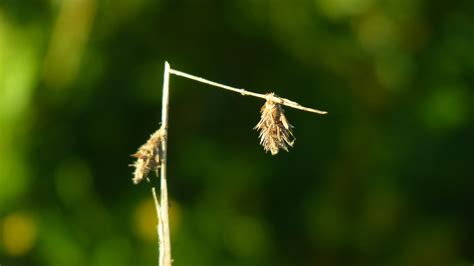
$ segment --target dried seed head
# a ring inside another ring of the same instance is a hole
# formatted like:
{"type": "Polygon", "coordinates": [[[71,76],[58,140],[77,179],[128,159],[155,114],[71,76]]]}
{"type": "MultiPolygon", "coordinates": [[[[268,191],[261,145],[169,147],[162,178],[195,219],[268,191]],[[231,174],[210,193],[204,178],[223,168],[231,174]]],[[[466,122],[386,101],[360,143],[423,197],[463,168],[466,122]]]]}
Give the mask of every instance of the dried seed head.
{"type": "Polygon", "coordinates": [[[138,184],[145,178],[147,178],[148,173],[152,170],[156,171],[160,168],[161,152],[162,152],[161,143],[164,137],[164,130],[161,128],[152,134],[145,144],[140,147],[136,153],[131,156],[137,158],[137,159],[131,166],[135,167],[133,180],[134,184],[138,184]]]}
{"type": "Polygon", "coordinates": [[[288,122],[284,114],[284,111],[280,104],[276,103],[273,99],[277,97],[274,93],[269,93],[266,98],[266,102],[261,109],[261,118],[258,124],[253,128],[259,131],[260,144],[263,146],[265,151],[270,151],[273,156],[278,153],[280,148],[288,152],[288,146],[292,147],[295,140],[292,131],[293,126],[288,122]]]}

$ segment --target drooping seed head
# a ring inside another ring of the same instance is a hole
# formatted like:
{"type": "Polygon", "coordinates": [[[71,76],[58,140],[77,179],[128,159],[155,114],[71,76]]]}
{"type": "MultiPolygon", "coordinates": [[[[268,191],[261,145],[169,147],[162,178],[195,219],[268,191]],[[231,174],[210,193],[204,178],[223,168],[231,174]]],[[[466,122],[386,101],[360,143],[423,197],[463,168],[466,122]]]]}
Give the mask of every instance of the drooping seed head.
{"type": "Polygon", "coordinates": [[[284,111],[281,105],[273,100],[277,97],[274,93],[269,93],[266,98],[266,102],[261,109],[261,118],[258,124],[253,128],[259,131],[260,144],[263,146],[265,151],[270,151],[272,155],[276,155],[279,151],[280,148],[288,152],[288,146],[293,147],[295,138],[292,132],[293,126],[289,123],[284,114],[284,111]]]}
{"type": "Polygon", "coordinates": [[[161,128],[152,134],[145,144],[142,145],[135,154],[131,155],[137,159],[131,166],[135,167],[133,180],[134,184],[140,183],[143,179],[147,178],[149,172],[152,170],[158,171],[160,164],[162,148],[161,147],[161,143],[164,136],[164,130],[161,128]]]}

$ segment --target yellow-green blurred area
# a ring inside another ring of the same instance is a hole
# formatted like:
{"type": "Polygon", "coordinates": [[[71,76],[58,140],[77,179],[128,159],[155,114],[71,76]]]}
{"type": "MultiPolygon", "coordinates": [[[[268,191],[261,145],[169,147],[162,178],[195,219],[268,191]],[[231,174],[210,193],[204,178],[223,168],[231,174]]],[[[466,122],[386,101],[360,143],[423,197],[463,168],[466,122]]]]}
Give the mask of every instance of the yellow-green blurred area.
{"type": "Polygon", "coordinates": [[[310,107],[329,111],[329,115],[321,116],[286,108],[286,117],[295,127],[296,145],[290,152],[271,156],[258,145],[258,133],[251,129],[258,123],[262,99],[241,96],[175,76],[171,78],[169,150],[168,161],[172,249],[175,266],[246,265],[307,266],[388,265],[468,266],[474,264],[474,2],[470,0],[305,0],[283,1],[255,0],[224,1],[210,0],[0,0],[0,265],[43,265],[62,266],[157,265],[156,216],[150,189],[159,182],[155,177],[135,187],[132,183],[131,155],[159,127],[164,60],[168,60],[173,68],[230,85],[262,93],[273,92],[310,107]]]}

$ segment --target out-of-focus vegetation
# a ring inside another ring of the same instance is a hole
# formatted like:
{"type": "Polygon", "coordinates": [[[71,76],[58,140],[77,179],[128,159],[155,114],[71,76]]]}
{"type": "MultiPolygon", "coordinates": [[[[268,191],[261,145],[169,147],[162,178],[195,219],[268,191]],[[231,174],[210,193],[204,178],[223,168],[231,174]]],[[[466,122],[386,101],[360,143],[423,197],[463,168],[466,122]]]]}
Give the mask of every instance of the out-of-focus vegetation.
{"type": "Polygon", "coordinates": [[[400,265],[461,266],[474,264],[474,176],[471,171],[474,161],[474,3],[470,0],[448,1],[408,0],[307,0],[285,1],[245,0],[238,1],[66,0],[1,0],[0,11],[0,265],[157,265],[157,252],[154,209],[149,184],[132,186],[130,156],[159,125],[163,63],[168,59],[172,67],[224,83],[264,93],[272,91],[306,105],[330,111],[326,117],[290,110],[285,113],[295,127],[296,147],[273,158],[258,145],[257,132],[251,130],[259,118],[260,99],[246,98],[173,76],[171,82],[169,177],[174,265],[326,265],[400,265]]]}

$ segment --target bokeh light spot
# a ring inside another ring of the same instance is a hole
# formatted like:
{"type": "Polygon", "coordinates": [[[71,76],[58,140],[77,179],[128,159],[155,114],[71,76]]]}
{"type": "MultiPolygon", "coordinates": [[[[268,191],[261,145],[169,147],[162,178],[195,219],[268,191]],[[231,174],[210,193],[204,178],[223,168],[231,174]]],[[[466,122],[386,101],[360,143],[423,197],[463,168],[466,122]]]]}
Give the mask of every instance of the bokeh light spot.
{"type": "Polygon", "coordinates": [[[129,260],[134,256],[131,253],[132,247],[127,239],[120,236],[112,237],[99,242],[95,251],[94,257],[93,261],[94,261],[93,265],[96,266],[123,265],[130,265],[134,264],[129,260]]]}
{"type": "Polygon", "coordinates": [[[356,15],[361,13],[367,10],[372,4],[372,0],[316,0],[316,4],[327,17],[335,19],[348,16],[356,15]]]}
{"type": "Polygon", "coordinates": [[[406,54],[399,51],[394,51],[383,55],[376,58],[375,70],[376,76],[381,85],[385,88],[392,91],[399,92],[403,90],[404,86],[408,86],[407,85],[412,77],[414,66],[412,58],[406,54]]]}
{"type": "MultiPolygon", "coordinates": [[[[138,236],[144,240],[152,242],[157,240],[157,233],[156,229],[157,223],[157,219],[156,210],[153,199],[151,193],[149,197],[140,203],[138,205],[135,211],[134,218],[134,223],[135,231],[138,236]]],[[[170,231],[172,235],[179,227],[181,216],[180,206],[176,202],[169,199],[170,206],[169,211],[170,231]]]]}
{"type": "Polygon", "coordinates": [[[258,256],[259,254],[263,254],[268,247],[269,243],[266,233],[262,224],[256,219],[250,217],[240,216],[233,216],[232,222],[228,228],[226,242],[230,250],[235,254],[244,257],[249,257],[258,256]]]}
{"type": "Polygon", "coordinates": [[[88,41],[96,10],[97,1],[89,0],[78,0],[74,1],[61,1],[60,10],[52,36],[48,51],[44,63],[44,79],[49,86],[56,88],[60,88],[67,87],[75,79],[79,69],[83,51],[88,41]]]}
{"type": "Polygon", "coordinates": [[[442,130],[455,128],[462,125],[466,121],[468,116],[469,106],[467,94],[463,86],[447,86],[434,89],[421,105],[421,114],[424,125],[431,130],[442,130]]]}
{"type": "Polygon", "coordinates": [[[56,171],[56,188],[58,195],[63,202],[67,204],[79,203],[82,199],[87,199],[91,197],[92,189],[92,175],[89,167],[84,161],[77,159],[70,159],[62,162],[56,171]]]}
{"type": "Polygon", "coordinates": [[[15,256],[21,256],[29,252],[35,243],[36,239],[36,224],[33,218],[29,215],[21,212],[17,212],[9,215],[4,219],[2,226],[2,234],[3,238],[2,240],[5,251],[8,255],[15,256]]]}
{"type": "Polygon", "coordinates": [[[138,205],[135,211],[134,218],[134,223],[136,234],[141,238],[147,241],[151,242],[156,241],[156,219],[157,221],[155,207],[152,199],[150,194],[150,198],[143,201],[138,205]]]}
{"type": "Polygon", "coordinates": [[[399,42],[399,26],[390,18],[386,15],[380,12],[375,12],[368,15],[361,20],[356,26],[356,31],[357,37],[359,41],[363,48],[370,52],[374,54],[387,50],[389,48],[395,47],[399,42]]]}

